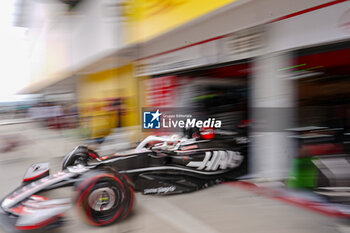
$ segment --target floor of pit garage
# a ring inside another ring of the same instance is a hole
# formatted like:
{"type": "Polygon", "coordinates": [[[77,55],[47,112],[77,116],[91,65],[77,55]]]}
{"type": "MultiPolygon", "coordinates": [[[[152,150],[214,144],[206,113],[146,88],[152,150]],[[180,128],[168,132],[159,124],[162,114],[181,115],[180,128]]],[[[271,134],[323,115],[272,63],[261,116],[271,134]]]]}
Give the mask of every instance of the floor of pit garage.
{"type": "MultiPolygon", "coordinates": [[[[137,200],[131,215],[123,221],[106,227],[94,227],[87,225],[79,219],[73,209],[67,213],[65,223],[62,227],[49,231],[56,233],[73,232],[77,233],[82,232],[107,233],[156,232],[217,233],[222,232],[275,233],[315,232],[319,233],[328,232],[350,232],[350,225],[347,221],[327,216],[273,199],[233,186],[222,184],[192,193],[172,196],[146,196],[139,194],[135,195],[137,200]]],[[[21,146],[9,152],[1,153],[0,162],[0,193],[2,197],[19,185],[27,167],[36,162],[50,161],[53,170],[59,170],[62,156],[82,141],[59,131],[49,130],[39,127],[35,124],[24,124],[15,126],[0,126],[0,131],[16,132],[23,142],[21,146]]],[[[63,193],[68,193],[68,197],[72,195],[65,188],[63,193]]]]}

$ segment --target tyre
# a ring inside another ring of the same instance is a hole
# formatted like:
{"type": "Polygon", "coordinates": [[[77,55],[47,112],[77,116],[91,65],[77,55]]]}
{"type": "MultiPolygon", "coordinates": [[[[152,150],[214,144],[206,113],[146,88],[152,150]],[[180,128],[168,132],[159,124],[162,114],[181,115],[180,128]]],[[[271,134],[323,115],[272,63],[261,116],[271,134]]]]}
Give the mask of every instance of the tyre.
{"type": "Polygon", "coordinates": [[[128,216],[133,206],[134,200],[134,192],[132,188],[125,177],[117,173],[105,171],[107,172],[93,172],[93,174],[85,174],[89,175],[82,178],[83,182],[78,185],[75,198],[76,207],[80,216],[89,224],[97,226],[102,226],[109,225],[128,216]]]}

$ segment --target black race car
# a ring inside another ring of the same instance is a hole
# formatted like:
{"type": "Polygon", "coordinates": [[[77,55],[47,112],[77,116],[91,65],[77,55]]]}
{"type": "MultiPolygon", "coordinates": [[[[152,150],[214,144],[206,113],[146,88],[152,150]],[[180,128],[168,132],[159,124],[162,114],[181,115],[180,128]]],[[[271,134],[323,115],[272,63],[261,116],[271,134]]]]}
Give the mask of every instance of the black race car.
{"type": "Polygon", "coordinates": [[[201,132],[189,131],[184,137],[174,136],[149,136],[134,149],[123,153],[100,157],[97,153],[85,146],[78,146],[63,159],[62,171],[49,176],[49,163],[34,164],[27,171],[20,186],[4,198],[1,202],[0,218],[1,224],[8,231],[47,229],[58,226],[62,223],[63,214],[71,205],[71,199],[50,199],[41,195],[46,191],[67,186],[75,186],[74,203],[80,214],[87,222],[93,225],[107,225],[127,217],[133,207],[134,199],[134,191],[150,194],[164,195],[185,193],[197,190],[228,180],[232,180],[247,172],[247,147],[248,141],[246,136],[228,132],[216,132],[215,138],[211,138],[212,132],[206,131],[201,132]]]}

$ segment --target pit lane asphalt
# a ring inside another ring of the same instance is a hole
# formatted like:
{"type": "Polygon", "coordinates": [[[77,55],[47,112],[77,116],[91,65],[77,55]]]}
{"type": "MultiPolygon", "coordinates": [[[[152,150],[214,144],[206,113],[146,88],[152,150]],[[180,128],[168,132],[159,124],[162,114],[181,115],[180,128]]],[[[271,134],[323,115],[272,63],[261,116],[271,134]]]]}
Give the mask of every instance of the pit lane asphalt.
{"type": "MultiPolygon", "coordinates": [[[[136,203],[131,215],[122,222],[105,227],[93,227],[86,224],[77,217],[74,208],[68,212],[64,226],[50,231],[56,233],[72,232],[77,233],[83,232],[106,233],[157,232],[213,233],[226,232],[293,233],[297,232],[306,233],[315,232],[319,233],[328,232],[350,232],[350,224],[342,220],[326,216],[268,198],[228,185],[222,184],[200,191],[188,194],[169,196],[145,196],[140,194],[136,195],[136,203]]],[[[0,154],[0,197],[4,196],[19,185],[26,170],[32,163],[49,161],[54,172],[59,170],[62,157],[82,141],[67,132],[44,129],[33,123],[23,123],[21,124],[0,126],[0,135],[7,134],[16,134],[22,145],[11,151],[0,154]]],[[[52,197],[71,197],[73,193],[71,188],[65,188],[48,194],[52,197]]],[[[4,232],[1,228],[0,232],[4,232]]]]}

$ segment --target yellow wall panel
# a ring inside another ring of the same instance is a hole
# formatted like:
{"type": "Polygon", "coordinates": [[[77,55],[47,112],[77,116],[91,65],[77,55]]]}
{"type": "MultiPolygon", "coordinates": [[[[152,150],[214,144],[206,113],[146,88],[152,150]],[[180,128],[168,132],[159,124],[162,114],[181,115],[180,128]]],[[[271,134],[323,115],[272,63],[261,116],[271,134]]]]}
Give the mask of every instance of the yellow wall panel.
{"type": "Polygon", "coordinates": [[[91,130],[91,137],[94,138],[103,137],[109,134],[111,129],[118,126],[119,118],[118,110],[114,109],[110,104],[120,97],[122,101],[122,118],[121,123],[123,127],[133,126],[139,124],[138,86],[137,80],[133,75],[133,65],[128,65],[123,67],[118,68],[87,75],[81,78],[79,82],[77,91],[79,104],[80,113],[84,121],[84,124],[89,126],[91,130]]]}
{"type": "Polygon", "coordinates": [[[129,24],[127,26],[126,31],[128,32],[127,37],[127,41],[130,43],[141,42],[146,41],[182,25],[202,16],[236,1],[237,0],[127,0],[124,1],[125,9],[124,14],[128,20],[129,24]]]}

